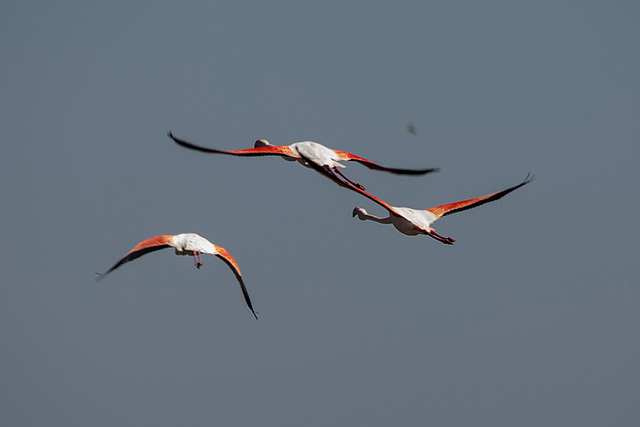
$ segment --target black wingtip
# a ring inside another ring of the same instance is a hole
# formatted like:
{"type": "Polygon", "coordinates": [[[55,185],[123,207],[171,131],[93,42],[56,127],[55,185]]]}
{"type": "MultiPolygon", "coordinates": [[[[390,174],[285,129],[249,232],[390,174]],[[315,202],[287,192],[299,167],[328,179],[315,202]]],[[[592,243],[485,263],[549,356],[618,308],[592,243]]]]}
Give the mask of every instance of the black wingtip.
{"type": "Polygon", "coordinates": [[[184,140],[178,138],[174,136],[170,129],[167,134],[167,136],[171,139],[177,144],[186,148],[194,149],[200,151],[206,151],[206,150],[200,147],[194,145],[184,140]]]}
{"type": "Polygon", "coordinates": [[[184,145],[185,143],[186,142],[174,136],[171,130],[170,129],[167,133],[167,136],[173,140],[175,142],[181,145],[184,145]]]}
{"type": "Polygon", "coordinates": [[[178,142],[176,137],[173,134],[171,130],[170,129],[167,133],[167,136],[176,142],[178,142]]]}
{"type": "Polygon", "coordinates": [[[525,178],[522,182],[522,183],[517,186],[516,188],[521,187],[530,183],[535,180],[535,175],[530,172],[529,171],[527,175],[525,178]]]}
{"type": "Polygon", "coordinates": [[[423,175],[440,172],[440,167],[433,168],[421,169],[407,169],[391,168],[385,167],[381,169],[391,173],[402,175],[423,175]]]}

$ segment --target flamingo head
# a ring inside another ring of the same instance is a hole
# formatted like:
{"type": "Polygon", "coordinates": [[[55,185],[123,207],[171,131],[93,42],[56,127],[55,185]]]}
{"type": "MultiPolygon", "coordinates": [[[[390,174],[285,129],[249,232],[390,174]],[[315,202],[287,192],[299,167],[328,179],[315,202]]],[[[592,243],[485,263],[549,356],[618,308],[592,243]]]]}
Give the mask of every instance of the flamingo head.
{"type": "Polygon", "coordinates": [[[259,139],[258,141],[257,139],[254,145],[254,148],[259,148],[269,146],[271,145],[267,140],[263,139],[259,139]]]}

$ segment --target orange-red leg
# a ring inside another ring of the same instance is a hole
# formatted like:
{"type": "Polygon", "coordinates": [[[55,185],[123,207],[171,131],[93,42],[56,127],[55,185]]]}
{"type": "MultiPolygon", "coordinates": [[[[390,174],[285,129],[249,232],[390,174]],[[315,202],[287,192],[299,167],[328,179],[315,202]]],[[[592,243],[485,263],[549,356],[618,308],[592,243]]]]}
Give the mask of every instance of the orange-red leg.
{"type": "Polygon", "coordinates": [[[336,176],[335,172],[336,173],[346,180],[349,184],[362,190],[366,190],[364,186],[358,183],[356,183],[351,180],[345,175],[341,172],[339,168],[335,167],[329,169],[333,174],[336,178],[340,179],[336,176]]]}
{"type": "Polygon", "coordinates": [[[430,236],[443,243],[444,244],[452,245],[454,241],[456,240],[450,237],[445,237],[440,235],[433,230],[432,229],[429,233],[430,236]]]}
{"type": "Polygon", "coordinates": [[[194,251],[193,253],[195,265],[198,269],[203,265],[203,261],[201,259],[201,251],[194,251]]]}

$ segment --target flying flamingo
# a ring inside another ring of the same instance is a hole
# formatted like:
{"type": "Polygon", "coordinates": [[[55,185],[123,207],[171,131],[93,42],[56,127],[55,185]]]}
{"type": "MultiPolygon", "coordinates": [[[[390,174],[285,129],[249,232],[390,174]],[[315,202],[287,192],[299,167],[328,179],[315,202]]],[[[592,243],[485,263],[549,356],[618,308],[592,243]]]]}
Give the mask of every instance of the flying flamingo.
{"type": "Polygon", "coordinates": [[[175,235],[161,235],[144,240],[140,242],[136,245],[105,273],[99,274],[98,280],[103,278],[114,270],[126,263],[136,259],[148,253],[162,249],[171,247],[175,248],[175,254],[185,256],[193,256],[196,268],[200,268],[203,264],[201,257],[202,253],[214,255],[223,260],[233,271],[239,283],[247,305],[257,320],[257,316],[254,310],[248,293],[243,281],[239,267],[234,258],[223,248],[214,244],[197,234],[193,233],[187,233],[175,235]]]}
{"type": "Polygon", "coordinates": [[[439,171],[439,168],[417,169],[405,169],[385,167],[366,159],[344,151],[334,150],[312,141],[303,141],[284,146],[273,146],[266,140],[260,139],[255,142],[254,148],[229,151],[201,147],[177,138],[169,131],[168,136],[178,144],[184,147],[207,153],[225,154],[239,156],[280,156],[287,161],[297,161],[307,167],[318,166],[335,178],[361,190],[366,190],[362,185],[351,180],[338,169],[346,167],[338,161],[356,161],[371,169],[384,171],[397,174],[414,175],[420,175],[439,171]]]}
{"type": "Polygon", "coordinates": [[[442,205],[429,209],[421,210],[403,207],[395,207],[364,191],[360,191],[360,193],[382,206],[389,212],[389,216],[385,217],[380,217],[368,214],[365,209],[358,207],[354,208],[352,215],[354,217],[357,215],[360,220],[369,220],[385,224],[393,224],[396,229],[404,234],[413,236],[414,235],[426,234],[447,245],[452,245],[455,240],[450,237],[444,237],[437,233],[430,225],[438,219],[444,216],[476,207],[499,199],[513,191],[529,183],[534,179],[529,173],[524,181],[517,185],[498,192],[462,201],[442,205]]]}
{"type": "Polygon", "coordinates": [[[455,239],[439,235],[430,225],[442,216],[470,209],[499,199],[513,191],[533,181],[534,177],[529,173],[522,183],[504,190],[475,198],[443,205],[428,209],[420,210],[409,208],[392,206],[366,191],[360,187],[351,186],[315,163],[309,162],[310,166],[339,185],[350,189],[359,193],[385,208],[389,213],[389,217],[378,217],[367,213],[365,209],[356,206],[352,213],[353,218],[357,215],[360,220],[370,220],[385,224],[391,223],[399,231],[404,234],[412,235],[426,234],[445,244],[452,245],[455,239]]]}

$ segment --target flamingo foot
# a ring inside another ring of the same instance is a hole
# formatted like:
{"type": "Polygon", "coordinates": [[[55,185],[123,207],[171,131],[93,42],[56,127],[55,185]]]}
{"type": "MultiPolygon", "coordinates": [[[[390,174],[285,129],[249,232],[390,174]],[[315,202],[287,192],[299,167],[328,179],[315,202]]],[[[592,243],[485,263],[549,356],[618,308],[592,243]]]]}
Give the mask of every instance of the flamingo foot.
{"type": "Polygon", "coordinates": [[[455,241],[456,240],[450,237],[443,237],[433,230],[429,233],[430,236],[443,243],[443,244],[452,245],[455,241]]]}
{"type": "Polygon", "coordinates": [[[200,251],[196,251],[193,255],[196,268],[198,269],[204,264],[202,260],[201,259],[201,253],[200,251]]]}

